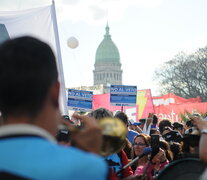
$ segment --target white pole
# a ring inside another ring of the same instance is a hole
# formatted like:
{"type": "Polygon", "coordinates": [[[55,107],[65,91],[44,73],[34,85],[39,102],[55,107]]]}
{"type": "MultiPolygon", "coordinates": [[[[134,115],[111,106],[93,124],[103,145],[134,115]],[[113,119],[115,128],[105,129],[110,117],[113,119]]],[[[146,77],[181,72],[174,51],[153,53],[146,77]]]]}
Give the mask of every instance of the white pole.
{"type": "Polygon", "coordinates": [[[60,46],[58,30],[57,20],[56,13],[55,4],[54,0],[52,0],[52,9],[54,14],[51,14],[55,16],[53,18],[54,22],[54,26],[53,26],[54,28],[55,38],[57,53],[57,64],[60,77],[60,93],[61,91],[60,95],[62,95],[62,100],[63,106],[62,108],[64,115],[68,115],[67,100],[65,84],[63,68],[62,61],[60,46]]]}

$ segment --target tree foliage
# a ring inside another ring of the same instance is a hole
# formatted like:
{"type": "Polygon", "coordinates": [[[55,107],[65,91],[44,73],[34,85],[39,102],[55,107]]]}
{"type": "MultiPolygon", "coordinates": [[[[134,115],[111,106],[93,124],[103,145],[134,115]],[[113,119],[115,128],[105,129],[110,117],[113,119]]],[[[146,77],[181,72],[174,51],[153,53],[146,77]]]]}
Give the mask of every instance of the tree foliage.
{"type": "MultiPolygon", "coordinates": [[[[181,122],[183,122],[183,123],[189,120],[190,120],[190,116],[193,114],[187,111],[186,110],[183,114],[179,114],[181,115],[181,122]]],[[[206,118],[207,116],[207,110],[205,113],[197,112],[195,112],[200,114],[202,118],[206,118]]]]}
{"type": "Polygon", "coordinates": [[[172,93],[185,98],[193,98],[198,96],[202,98],[202,101],[207,101],[207,47],[200,49],[194,53],[189,55],[185,54],[187,53],[182,52],[178,54],[171,60],[163,64],[163,66],[155,71],[155,79],[158,83],[160,87],[160,92],[161,94],[172,93]]]}

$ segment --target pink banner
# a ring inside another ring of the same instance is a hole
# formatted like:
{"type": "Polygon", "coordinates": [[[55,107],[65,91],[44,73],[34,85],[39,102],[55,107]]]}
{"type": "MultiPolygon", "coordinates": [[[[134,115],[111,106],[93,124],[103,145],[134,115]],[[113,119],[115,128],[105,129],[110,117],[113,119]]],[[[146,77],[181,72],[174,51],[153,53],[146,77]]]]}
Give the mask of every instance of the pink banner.
{"type": "Polygon", "coordinates": [[[173,94],[166,94],[166,95],[158,97],[153,97],[153,101],[156,115],[158,116],[159,120],[166,118],[170,119],[173,121],[181,121],[181,114],[184,114],[186,111],[191,113],[197,111],[195,112],[205,113],[207,110],[207,103],[201,103],[201,99],[200,97],[187,99],[177,96],[173,94]]]}
{"type": "Polygon", "coordinates": [[[110,93],[105,94],[93,95],[93,105],[92,109],[94,110],[95,109],[100,108],[102,107],[107,109],[113,112],[113,111],[120,110],[121,110],[121,106],[111,106],[110,103],[110,93]]]}
{"type": "MultiPolygon", "coordinates": [[[[150,89],[145,89],[147,90],[138,90],[137,93],[137,106],[135,107],[123,107],[123,110],[128,113],[129,118],[134,116],[134,120],[138,121],[138,119],[147,118],[149,113],[154,113],[158,116],[159,120],[166,118],[170,119],[173,121],[181,121],[181,114],[183,114],[187,111],[191,113],[197,111],[195,112],[205,113],[207,110],[207,102],[203,103],[201,103],[201,99],[199,97],[195,98],[187,99],[177,96],[173,94],[167,94],[163,96],[158,97],[154,97],[152,98],[150,89]]],[[[93,109],[97,109],[98,108],[103,107],[111,111],[121,110],[121,106],[110,106],[110,94],[108,93],[108,94],[93,95],[93,109]]]]}
{"type": "Polygon", "coordinates": [[[153,97],[153,100],[154,106],[164,105],[175,104],[192,103],[197,103],[201,102],[201,98],[200,97],[187,99],[177,96],[173,94],[170,93],[159,97],[153,97]]]}
{"type": "Polygon", "coordinates": [[[159,120],[167,118],[172,120],[173,122],[176,121],[181,121],[181,114],[184,114],[186,111],[191,113],[195,112],[204,113],[207,111],[207,102],[202,102],[204,103],[186,103],[178,105],[174,104],[175,105],[162,105],[155,107],[155,112],[159,119],[159,120]]]}
{"type": "MultiPolygon", "coordinates": [[[[154,111],[151,94],[150,88],[146,90],[138,90],[137,93],[137,106],[135,107],[123,107],[123,110],[131,114],[128,115],[130,116],[134,116],[137,118],[134,120],[138,121],[136,120],[143,118],[147,118],[149,113],[155,112],[154,111]]],[[[110,103],[110,94],[108,93],[106,94],[93,95],[93,110],[98,108],[103,107],[111,111],[121,110],[121,106],[111,106],[110,103]]]]}

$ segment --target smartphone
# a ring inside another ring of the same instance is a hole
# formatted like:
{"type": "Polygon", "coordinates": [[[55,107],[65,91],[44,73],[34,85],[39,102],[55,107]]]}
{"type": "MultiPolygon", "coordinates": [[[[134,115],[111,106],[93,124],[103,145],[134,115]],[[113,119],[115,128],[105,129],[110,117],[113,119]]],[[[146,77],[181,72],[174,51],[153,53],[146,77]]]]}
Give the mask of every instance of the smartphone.
{"type": "Polygon", "coordinates": [[[160,137],[160,136],[156,134],[152,134],[151,137],[151,145],[152,151],[150,161],[152,160],[155,155],[159,152],[160,137]]]}
{"type": "Polygon", "coordinates": [[[159,151],[160,137],[158,134],[152,134],[151,137],[151,148],[154,150],[159,151]]]}

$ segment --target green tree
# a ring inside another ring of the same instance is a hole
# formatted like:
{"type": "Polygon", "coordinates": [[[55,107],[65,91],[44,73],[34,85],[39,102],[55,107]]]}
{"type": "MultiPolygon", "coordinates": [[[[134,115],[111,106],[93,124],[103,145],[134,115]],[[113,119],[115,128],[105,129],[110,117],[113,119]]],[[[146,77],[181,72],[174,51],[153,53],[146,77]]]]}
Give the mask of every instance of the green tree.
{"type": "Polygon", "coordinates": [[[158,69],[155,72],[154,78],[158,83],[160,87],[160,92],[161,94],[172,93],[185,98],[191,98],[198,97],[198,96],[202,98],[202,101],[207,101],[207,47],[200,49],[194,53],[189,55],[185,54],[187,53],[182,52],[178,54],[171,60],[166,62],[158,69]]]}

